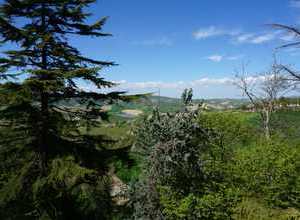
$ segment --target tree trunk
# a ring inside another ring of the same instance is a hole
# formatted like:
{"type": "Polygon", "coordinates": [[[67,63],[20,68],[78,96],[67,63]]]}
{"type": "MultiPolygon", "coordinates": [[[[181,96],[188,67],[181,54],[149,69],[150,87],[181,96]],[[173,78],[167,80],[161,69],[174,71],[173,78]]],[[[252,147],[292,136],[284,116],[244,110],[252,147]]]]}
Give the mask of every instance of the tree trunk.
{"type": "MultiPolygon", "coordinates": [[[[40,94],[41,98],[41,115],[42,119],[41,126],[40,143],[40,147],[39,147],[41,160],[40,163],[41,172],[43,175],[45,174],[47,165],[48,149],[49,121],[49,96],[47,92],[46,93],[45,88],[43,88],[40,94]]],[[[41,50],[42,56],[41,55],[42,68],[43,70],[47,70],[47,49],[45,44],[44,44],[41,50]]],[[[43,12],[42,15],[41,19],[42,23],[42,28],[44,33],[46,33],[46,18],[43,12]]],[[[47,76],[43,75],[42,74],[41,79],[42,80],[47,80],[47,76]]],[[[42,3],[42,9],[45,9],[45,5],[46,4],[42,3]]]]}
{"type": "Polygon", "coordinates": [[[41,159],[40,163],[41,173],[44,174],[47,166],[48,148],[48,140],[49,120],[48,121],[49,115],[48,96],[49,95],[45,92],[41,92],[41,108],[42,120],[41,125],[40,144],[39,148],[40,152],[40,159],[41,159]]]}
{"type": "Polygon", "coordinates": [[[266,139],[268,139],[269,140],[271,135],[270,132],[271,134],[270,129],[270,111],[267,109],[265,109],[264,112],[264,130],[266,139]]]}

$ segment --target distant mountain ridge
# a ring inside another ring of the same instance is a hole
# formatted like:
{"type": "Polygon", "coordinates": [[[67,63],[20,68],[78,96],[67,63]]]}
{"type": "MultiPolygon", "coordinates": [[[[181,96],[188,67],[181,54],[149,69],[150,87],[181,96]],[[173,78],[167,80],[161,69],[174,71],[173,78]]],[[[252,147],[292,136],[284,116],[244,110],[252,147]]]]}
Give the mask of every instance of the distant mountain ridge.
{"type": "MultiPolygon", "coordinates": [[[[170,111],[177,111],[182,107],[182,103],[180,98],[167,97],[163,96],[150,96],[134,102],[129,103],[121,102],[112,105],[112,111],[118,111],[122,109],[137,109],[142,110],[147,112],[154,107],[160,107],[161,111],[165,112],[170,111]]],[[[197,104],[204,103],[208,108],[215,109],[229,109],[238,108],[249,103],[248,99],[243,99],[221,98],[215,98],[213,99],[194,99],[192,104],[197,104]]],[[[67,107],[75,107],[73,108],[79,107],[79,108],[84,106],[84,104],[75,99],[72,99],[67,102],[60,102],[59,105],[67,107]]],[[[99,106],[100,105],[106,104],[99,102],[99,106]]]]}
{"type": "MultiPolygon", "coordinates": [[[[219,109],[224,108],[222,109],[231,108],[238,108],[242,106],[242,105],[246,105],[250,102],[246,99],[223,98],[213,98],[211,99],[194,99],[193,102],[195,104],[204,103],[212,107],[212,108],[215,107],[219,109]]],[[[180,98],[176,98],[160,96],[152,96],[148,98],[154,103],[159,104],[157,103],[163,104],[170,103],[176,104],[174,103],[181,104],[181,100],[180,98]]]]}

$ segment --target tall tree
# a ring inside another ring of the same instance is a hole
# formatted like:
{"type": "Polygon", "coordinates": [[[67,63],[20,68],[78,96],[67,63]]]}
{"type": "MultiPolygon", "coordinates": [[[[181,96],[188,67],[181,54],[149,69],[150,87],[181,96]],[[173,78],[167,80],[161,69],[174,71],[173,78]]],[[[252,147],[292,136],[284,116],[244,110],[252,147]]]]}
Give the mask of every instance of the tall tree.
{"type": "Polygon", "coordinates": [[[113,87],[114,83],[105,80],[99,72],[106,67],[113,66],[113,62],[95,60],[82,55],[78,49],[70,44],[68,37],[72,35],[77,36],[106,37],[111,35],[102,32],[102,28],[106,21],[106,17],[102,18],[91,24],[86,22],[90,15],[85,9],[96,0],[5,0],[0,7],[0,31],[1,43],[10,45],[11,50],[3,51],[3,55],[0,59],[0,105],[0,131],[1,135],[0,150],[0,219],[12,218],[85,219],[104,219],[109,209],[109,196],[106,187],[109,181],[104,177],[105,169],[105,158],[109,157],[111,153],[102,149],[105,145],[102,137],[84,135],[78,129],[78,121],[86,119],[91,122],[102,114],[97,108],[99,104],[119,99],[129,100],[128,96],[122,96],[122,92],[101,93],[85,91],[78,86],[81,81],[88,81],[99,89],[113,87]],[[75,109],[62,107],[61,102],[75,99],[86,107],[75,109]]]}

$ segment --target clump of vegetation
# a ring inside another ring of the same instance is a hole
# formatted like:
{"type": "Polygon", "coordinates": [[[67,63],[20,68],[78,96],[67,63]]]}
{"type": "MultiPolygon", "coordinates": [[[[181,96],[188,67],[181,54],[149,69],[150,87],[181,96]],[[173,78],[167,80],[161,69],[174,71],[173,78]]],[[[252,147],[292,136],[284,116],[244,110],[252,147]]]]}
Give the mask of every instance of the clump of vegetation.
{"type": "Polygon", "coordinates": [[[267,202],[272,207],[288,208],[291,207],[299,209],[300,200],[300,184],[299,171],[300,167],[299,158],[300,145],[292,145],[285,141],[278,140],[274,139],[275,140],[261,142],[236,151],[235,162],[233,166],[233,175],[236,179],[237,187],[241,188],[246,194],[259,197],[267,202]]]}
{"type": "Polygon", "coordinates": [[[206,127],[211,129],[219,135],[219,140],[221,140],[223,145],[234,147],[232,146],[240,147],[245,146],[255,140],[261,137],[259,130],[259,122],[256,114],[252,113],[233,111],[228,111],[226,112],[204,112],[198,116],[199,123],[206,127]]]}
{"type": "MultiPolygon", "coordinates": [[[[274,134],[271,140],[265,138],[263,134],[259,136],[259,123],[253,123],[257,121],[259,116],[254,113],[215,112],[210,112],[205,114],[200,115],[200,122],[204,122],[208,126],[220,134],[227,146],[235,146],[231,151],[232,155],[227,167],[223,167],[224,171],[228,172],[229,182],[233,184],[231,187],[238,191],[242,200],[238,202],[233,215],[235,219],[289,219],[298,218],[299,214],[299,200],[300,196],[299,179],[299,157],[300,153],[299,142],[297,142],[297,129],[288,131],[289,139],[287,137],[278,126],[274,126],[274,134]]],[[[280,114],[281,122],[299,127],[294,124],[295,120],[294,116],[296,112],[292,112],[292,117],[288,117],[289,113],[277,112],[274,116],[276,119],[276,114],[280,114]]]]}
{"type": "Polygon", "coordinates": [[[213,130],[205,128],[197,122],[198,112],[192,112],[186,111],[175,114],[161,114],[157,111],[154,111],[150,118],[146,119],[136,132],[137,138],[136,149],[145,155],[144,172],[140,181],[136,186],[136,190],[133,197],[134,214],[136,218],[165,219],[231,219],[231,215],[234,205],[238,199],[238,193],[233,190],[227,182],[226,174],[222,167],[227,167],[230,156],[220,144],[219,137],[213,130]]]}
{"type": "Polygon", "coordinates": [[[300,217],[300,211],[296,209],[292,208],[284,209],[276,208],[272,208],[262,201],[263,200],[252,198],[244,198],[237,206],[235,210],[234,219],[239,220],[250,220],[254,219],[267,220],[284,220],[299,219],[300,217]]]}

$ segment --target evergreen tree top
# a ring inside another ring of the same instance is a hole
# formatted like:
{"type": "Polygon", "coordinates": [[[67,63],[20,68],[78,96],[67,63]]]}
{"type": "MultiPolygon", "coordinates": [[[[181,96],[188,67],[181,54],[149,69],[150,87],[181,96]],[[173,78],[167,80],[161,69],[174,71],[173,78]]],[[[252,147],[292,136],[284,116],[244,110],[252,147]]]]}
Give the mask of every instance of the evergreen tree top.
{"type": "MultiPolygon", "coordinates": [[[[72,35],[97,37],[110,36],[110,34],[102,32],[102,28],[106,21],[107,17],[102,18],[92,24],[86,24],[86,20],[91,15],[83,10],[95,1],[88,0],[68,1],[70,0],[47,1],[25,0],[7,0],[0,8],[0,36],[3,44],[11,42],[18,44],[18,49],[9,50],[4,52],[4,56],[0,60],[0,67],[9,70],[16,67],[26,74],[27,78],[26,83],[36,89],[40,89],[54,92],[67,93],[69,98],[71,90],[76,98],[75,93],[79,91],[75,81],[79,79],[88,81],[100,88],[113,86],[114,84],[105,80],[99,76],[99,72],[104,67],[114,65],[113,62],[95,60],[82,55],[78,49],[71,45],[68,41],[68,36],[72,35]],[[42,79],[43,83],[36,81],[42,79]]],[[[11,76],[7,74],[6,77],[11,76]]]]}

